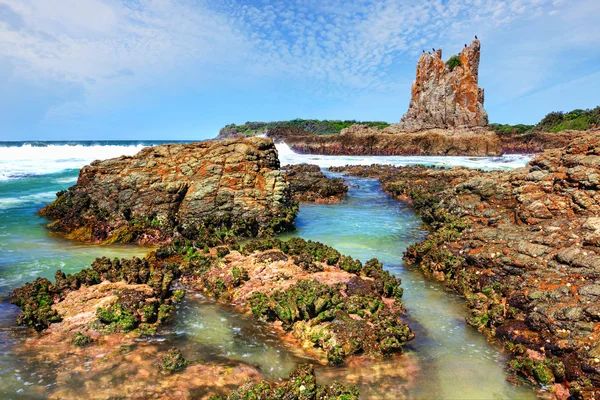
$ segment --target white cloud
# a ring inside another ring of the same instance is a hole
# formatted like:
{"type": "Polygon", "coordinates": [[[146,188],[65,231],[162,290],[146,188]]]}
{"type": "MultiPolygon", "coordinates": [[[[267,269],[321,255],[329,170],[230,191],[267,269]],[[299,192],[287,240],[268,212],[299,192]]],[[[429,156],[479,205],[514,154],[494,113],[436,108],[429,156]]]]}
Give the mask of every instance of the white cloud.
{"type": "Polygon", "coordinates": [[[598,46],[600,31],[587,20],[600,11],[597,0],[446,0],[419,1],[415,0],[282,0],[249,2],[245,0],[180,1],[173,0],[0,0],[0,61],[9,61],[20,78],[35,82],[62,81],[81,86],[86,99],[66,99],[63,106],[57,105],[50,110],[47,118],[109,105],[125,91],[138,87],[149,87],[172,77],[191,82],[203,79],[274,79],[306,82],[306,86],[329,96],[349,96],[369,90],[389,91],[405,86],[413,78],[414,64],[422,48],[446,47],[445,57],[458,50],[475,34],[490,41],[517,26],[524,32],[537,33],[522,27],[548,24],[548,20],[559,20],[558,26],[570,33],[552,39],[540,34],[518,43],[507,43],[502,50],[518,49],[518,54],[510,56],[499,72],[499,77],[508,73],[527,77],[527,82],[517,87],[519,94],[533,90],[543,82],[550,59],[575,42],[598,46]]]}
{"type": "Polygon", "coordinates": [[[115,1],[85,0],[0,0],[7,7],[22,18],[23,26],[18,30],[0,30],[0,53],[18,66],[17,72],[24,77],[35,80],[53,77],[84,85],[89,92],[119,77],[128,76],[128,82],[145,84],[154,77],[173,72],[182,65],[198,62],[214,64],[226,63],[231,60],[227,56],[244,47],[246,39],[236,34],[221,16],[206,9],[197,9],[171,0],[141,0],[134,7],[115,1]]]}

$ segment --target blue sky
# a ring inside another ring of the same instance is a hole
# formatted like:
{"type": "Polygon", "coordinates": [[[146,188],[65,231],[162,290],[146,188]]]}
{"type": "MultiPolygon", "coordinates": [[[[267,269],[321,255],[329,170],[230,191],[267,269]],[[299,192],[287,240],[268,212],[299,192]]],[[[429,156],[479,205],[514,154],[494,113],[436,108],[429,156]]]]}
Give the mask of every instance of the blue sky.
{"type": "Polygon", "coordinates": [[[600,0],[439,0],[435,1],[373,0],[287,0],[283,1],[187,0],[0,0],[0,140],[133,139],[201,139],[213,137],[224,124],[249,121],[303,118],[399,121],[407,108],[417,60],[423,48],[443,48],[445,59],[457,52],[477,34],[483,44],[479,83],[485,90],[485,106],[492,122],[535,123],[549,111],[600,106],[600,0]]]}

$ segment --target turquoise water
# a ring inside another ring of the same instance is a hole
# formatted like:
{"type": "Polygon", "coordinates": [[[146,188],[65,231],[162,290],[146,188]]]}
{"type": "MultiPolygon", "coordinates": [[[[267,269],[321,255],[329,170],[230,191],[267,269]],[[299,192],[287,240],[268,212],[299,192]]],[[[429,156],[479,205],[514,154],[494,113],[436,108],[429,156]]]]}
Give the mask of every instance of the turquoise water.
{"type": "MultiPolygon", "coordinates": [[[[499,399],[534,398],[535,394],[531,388],[514,386],[505,381],[506,377],[504,370],[505,355],[501,353],[501,349],[488,343],[484,337],[465,323],[464,319],[468,312],[463,300],[446,292],[440,284],[425,280],[419,271],[409,270],[403,267],[402,254],[408,246],[424,236],[420,220],[406,204],[394,200],[383,193],[377,180],[348,177],[347,181],[351,186],[347,200],[339,204],[327,205],[302,204],[297,220],[297,231],[286,236],[296,236],[322,242],[363,261],[374,257],[383,262],[385,267],[401,278],[404,289],[403,301],[408,311],[408,323],[416,333],[416,338],[408,345],[408,356],[417,358],[419,369],[415,382],[399,382],[395,386],[383,373],[381,378],[383,390],[377,390],[377,385],[364,386],[365,393],[378,398],[393,398],[389,392],[401,384],[409,386],[400,390],[397,395],[408,394],[409,398],[432,399],[499,399]]],[[[358,372],[346,367],[342,372],[323,370],[323,375],[335,378],[358,372]]]]}
{"type": "MultiPolygon", "coordinates": [[[[297,221],[298,231],[290,235],[321,241],[362,260],[377,257],[392,271],[403,279],[404,301],[409,313],[409,322],[417,335],[404,356],[368,366],[352,365],[339,368],[318,368],[322,380],[339,379],[359,386],[364,398],[498,398],[531,398],[536,396],[531,388],[517,388],[505,382],[503,354],[463,321],[467,313],[462,300],[445,292],[438,284],[425,281],[419,272],[405,269],[402,264],[402,253],[406,247],[424,235],[419,218],[407,207],[383,194],[376,180],[347,178],[353,186],[346,201],[336,205],[302,205],[297,221]]],[[[129,142],[125,143],[103,143],[53,144],[41,143],[0,145],[0,398],[44,398],[56,388],[55,371],[61,363],[31,362],[17,351],[24,343],[24,330],[13,325],[19,310],[6,301],[8,291],[40,276],[52,278],[57,268],[71,273],[88,266],[98,256],[121,257],[142,256],[150,249],[132,246],[99,246],[73,243],[50,235],[43,225],[46,221],[36,215],[37,210],[55,198],[55,193],[76,183],[78,168],[96,159],[136,153],[142,146],[152,143],[129,142]]],[[[154,339],[166,348],[174,344],[181,348],[187,359],[195,361],[242,362],[257,366],[268,378],[285,377],[304,358],[275,337],[269,328],[224,306],[191,293],[179,308],[176,324],[165,329],[154,339]]],[[[282,164],[300,159],[322,163],[370,163],[371,158],[341,157],[314,159],[310,156],[282,155],[282,164]]],[[[460,158],[444,158],[443,163],[476,164],[480,166],[508,168],[503,160],[460,158]]],[[[77,388],[85,383],[86,375],[78,375],[68,381],[77,388]]],[[[409,158],[386,159],[399,164],[417,162],[409,158]]],[[[93,378],[110,382],[110,376],[97,375],[93,378]]]]}

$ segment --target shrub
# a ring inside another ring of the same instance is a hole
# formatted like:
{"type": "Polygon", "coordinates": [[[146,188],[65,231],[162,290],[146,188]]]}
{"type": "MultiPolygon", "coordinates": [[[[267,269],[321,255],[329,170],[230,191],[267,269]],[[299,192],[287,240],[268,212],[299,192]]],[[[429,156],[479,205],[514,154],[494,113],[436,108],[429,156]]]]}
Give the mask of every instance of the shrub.
{"type": "Polygon", "coordinates": [[[554,132],[560,132],[564,130],[586,130],[600,125],[600,106],[593,109],[589,109],[585,110],[581,109],[576,109],[566,113],[560,112],[552,112],[548,114],[536,125],[535,130],[537,131],[554,132]]]}
{"type": "Polygon", "coordinates": [[[446,63],[447,67],[451,70],[449,71],[453,71],[456,67],[461,66],[461,62],[460,57],[456,55],[452,55],[448,60],[446,63]]]}

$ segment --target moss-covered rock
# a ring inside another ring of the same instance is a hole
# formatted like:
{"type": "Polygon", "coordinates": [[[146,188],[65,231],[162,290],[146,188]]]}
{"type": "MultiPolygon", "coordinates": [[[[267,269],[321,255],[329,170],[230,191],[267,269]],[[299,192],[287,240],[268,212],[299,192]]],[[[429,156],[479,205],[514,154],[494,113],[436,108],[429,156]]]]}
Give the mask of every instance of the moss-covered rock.
{"type": "Polygon", "coordinates": [[[93,341],[91,337],[88,335],[84,334],[81,332],[77,332],[73,335],[72,342],[73,344],[80,347],[85,346],[93,341]]]}
{"type": "Polygon", "coordinates": [[[272,384],[265,381],[258,383],[249,383],[226,396],[213,396],[210,400],[234,400],[251,399],[274,400],[296,399],[299,400],[353,400],[359,398],[358,388],[345,386],[338,383],[334,383],[330,385],[322,385],[317,382],[313,366],[306,364],[300,366],[293,372],[289,378],[278,384],[272,384]]]}
{"type": "Polygon", "coordinates": [[[183,355],[180,350],[174,347],[170,349],[167,353],[163,355],[158,357],[157,364],[158,368],[162,373],[167,375],[182,371],[189,363],[185,359],[183,355]]]}

